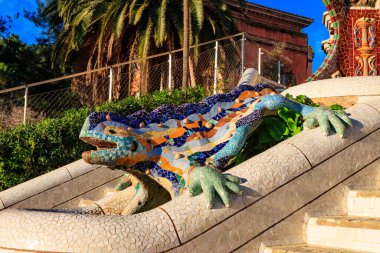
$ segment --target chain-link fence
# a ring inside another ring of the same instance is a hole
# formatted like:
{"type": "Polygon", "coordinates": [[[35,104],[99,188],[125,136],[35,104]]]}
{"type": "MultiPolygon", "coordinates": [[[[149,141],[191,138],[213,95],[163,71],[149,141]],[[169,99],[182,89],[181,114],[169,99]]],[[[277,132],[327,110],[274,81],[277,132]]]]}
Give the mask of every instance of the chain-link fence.
{"type": "Polygon", "coordinates": [[[299,63],[294,62],[294,59],[288,57],[286,53],[289,49],[287,44],[283,42],[277,42],[273,41],[270,43],[264,43],[258,39],[253,36],[248,36],[245,46],[248,50],[248,54],[246,55],[247,61],[248,66],[256,68],[260,73],[264,77],[275,82],[282,84],[286,86],[292,86],[297,84],[295,75],[292,70],[292,66],[299,63]]]}
{"type": "MultiPolygon", "coordinates": [[[[36,123],[46,118],[54,118],[61,117],[66,110],[85,106],[92,107],[107,101],[116,101],[130,96],[143,95],[159,90],[170,90],[182,87],[182,49],[141,59],[68,76],[22,86],[5,90],[0,90],[0,128],[6,128],[28,123],[36,123]]],[[[210,94],[225,92],[233,88],[238,82],[244,66],[244,57],[245,33],[235,35],[190,47],[189,72],[189,79],[188,86],[203,85],[210,94]]]]}

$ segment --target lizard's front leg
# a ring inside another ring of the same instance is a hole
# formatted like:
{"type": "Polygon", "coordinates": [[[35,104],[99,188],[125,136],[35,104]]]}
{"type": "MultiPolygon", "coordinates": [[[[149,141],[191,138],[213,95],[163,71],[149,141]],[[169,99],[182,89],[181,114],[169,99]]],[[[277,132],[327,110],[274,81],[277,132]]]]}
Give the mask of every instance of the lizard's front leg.
{"type": "Polygon", "coordinates": [[[188,191],[191,196],[196,196],[203,192],[205,194],[206,202],[206,207],[210,208],[214,205],[215,197],[215,193],[218,193],[226,207],[229,207],[231,204],[230,192],[241,195],[242,191],[239,186],[241,182],[240,178],[232,175],[228,175],[222,174],[217,170],[209,166],[196,166],[190,175],[190,183],[188,191]]]}
{"type": "Polygon", "coordinates": [[[266,95],[259,104],[257,104],[255,109],[260,110],[269,110],[273,111],[277,110],[281,107],[285,107],[296,111],[300,113],[305,119],[304,125],[304,129],[309,129],[314,128],[320,126],[321,130],[325,135],[329,135],[332,126],[336,133],[341,137],[343,137],[346,126],[345,124],[352,126],[351,121],[343,110],[332,110],[326,107],[313,107],[301,104],[287,98],[283,96],[278,94],[272,95],[266,95]]]}

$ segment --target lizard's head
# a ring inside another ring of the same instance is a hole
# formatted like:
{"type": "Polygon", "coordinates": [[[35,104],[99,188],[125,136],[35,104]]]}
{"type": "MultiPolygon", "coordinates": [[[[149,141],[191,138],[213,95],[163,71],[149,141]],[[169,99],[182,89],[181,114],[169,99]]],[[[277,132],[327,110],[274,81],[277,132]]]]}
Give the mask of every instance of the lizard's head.
{"type": "Polygon", "coordinates": [[[82,152],[82,157],[87,163],[96,164],[100,164],[112,166],[121,165],[127,165],[136,154],[140,153],[144,153],[145,147],[138,142],[134,136],[134,135],[129,127],[118,120],[121,116],[111,113],[102,113],[94,112],[87,118],[83,126],[79,138],[85,142],[95,146],[97,150],[82,152]]]}

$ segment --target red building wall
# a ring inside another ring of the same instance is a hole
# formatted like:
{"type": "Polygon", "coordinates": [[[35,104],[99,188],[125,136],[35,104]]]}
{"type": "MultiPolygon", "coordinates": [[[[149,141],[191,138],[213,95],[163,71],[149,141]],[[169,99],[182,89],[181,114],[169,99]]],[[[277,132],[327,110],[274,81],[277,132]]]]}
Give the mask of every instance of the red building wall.
{"type": "MultiPolygon", "coordinates": [[[[278,42],[285,42],[286,46],[282,56],[282,61],[286,63],[295,75],[297,83],[303,83],[312,72],[312,62],[307,36],[301,30],[311,24],[313,20],[308,18],[285,12],[255,4],[247,4],[244,11],[232,11],[234,17],[235,17],[238,30],[247,34],[248,40],[246,44],[246,67],[258,67],[258,48],[260,47],[267,51],[271,51],[278,42]]],[[[232,6],[235,1],[231,1],[232,6]]],[[[238,7],[236,2],[234,6],[238,7]]]]}

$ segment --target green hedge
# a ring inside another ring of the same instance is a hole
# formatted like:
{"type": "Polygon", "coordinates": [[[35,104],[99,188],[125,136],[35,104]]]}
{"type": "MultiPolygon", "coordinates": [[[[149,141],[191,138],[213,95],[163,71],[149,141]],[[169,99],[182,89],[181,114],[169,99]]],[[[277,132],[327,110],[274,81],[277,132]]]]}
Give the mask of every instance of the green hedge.
{"type": "Polygon", "coordinates": [[[108,111],[117,112],[122,114],[127,115],[139,110],[143,109],[149,111],[153,110],[160,106],[164,104],[168,104],[179,105],[186,103],[194,103],[198,102],[203,99],[207,96],[205,89],[200,86],[195,87],[187,89],[187,94],[186,98],[180,89],[173,90],[170,94],[168,91],[154,92],[152,94],[138,98],[134,97],[129,97],[123,100],[116,102],[105,103],[95,108],[96,111],[108,111]]]}
{"type": "MultiPolygon", "coordinates": [[[[65,113],[64,117],[57,119],[47,119],[37,124],[33,125],[19,126],[13,129],[0,130],[0,191],[55,169],[76,160],[80,158],[83,151],[90,150],[90,146],[83,142],[78,137],[83,123],[91,110],[87,108],[83,108],[76,110],[70,110],[65,113]]],[[[125,115],[130,114],[141,109],[152,110],[161,105],[170,103],[175,105],[198,102],[207,96],[204,89],[200,87],[188,89],[186,99],[181,90],[174,90],[170,95],[168,91],[156,92],[139,98],[131,97],[116,102],[106,103],[96,107],[95,111],[111,111],[120,113],[125,115]]]]}

